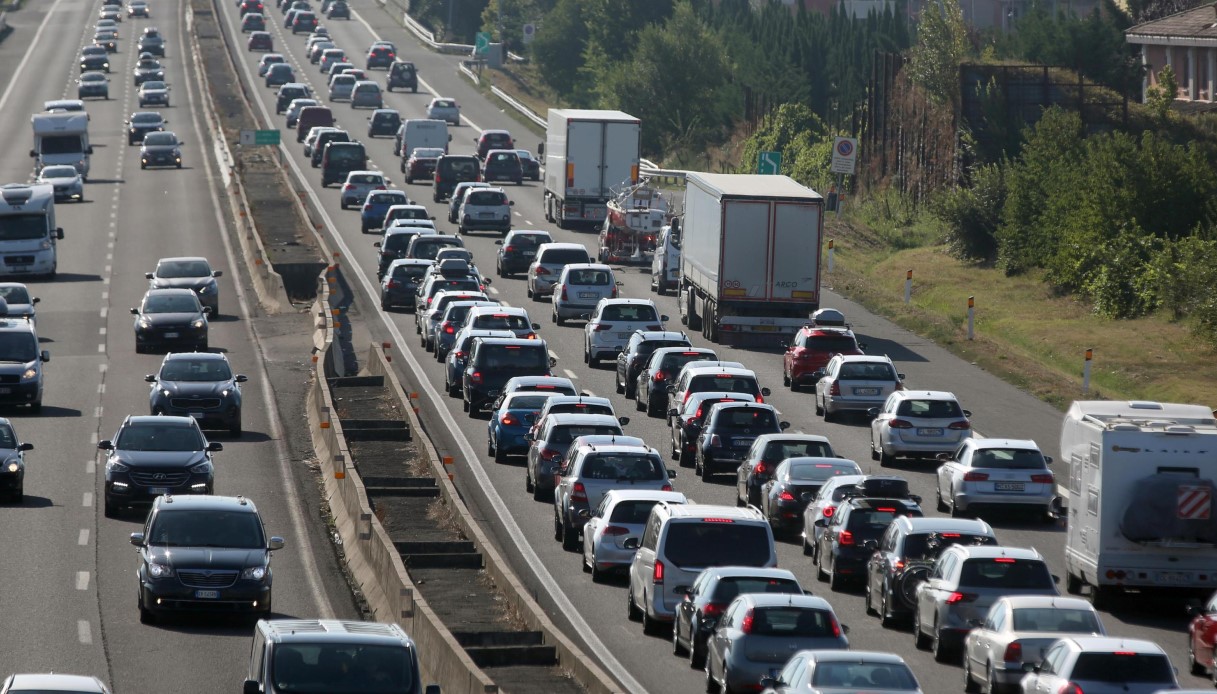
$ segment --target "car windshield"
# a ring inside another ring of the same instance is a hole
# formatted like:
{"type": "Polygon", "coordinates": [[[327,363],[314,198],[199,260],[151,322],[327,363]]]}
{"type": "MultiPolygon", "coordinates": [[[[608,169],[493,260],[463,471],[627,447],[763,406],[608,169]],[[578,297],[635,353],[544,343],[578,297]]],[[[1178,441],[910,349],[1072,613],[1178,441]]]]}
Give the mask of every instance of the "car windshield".
{"type": "Polygon", "coordinates": [[[748,634],[759,636],[786,637],[829,638],[839,636],[840,627],[830,611],[789,606],[756,607],[753,611],[752,627],[748,634]]]}
{"type": "Polygon", "coordinates": [[[624,435],[619,427],[608,425],[559,425],[553,427],[546,438],[547,442],[554,444],[569,444],[576,438],[580,436],[602,435],[607,436],[619,436],[624,435]]]}
{"type": "Polygon", "coordinates": [[[1020,608],[1013,610],[1013,630],[1023,632],[1103,633],[1095,612],[1088,610],[1051,607],[1041,608],[1020,608]]]}
{"type": "Polygon", "coordinates": [[[1172,665],[1164,655],[1131,653],[1102,653],[1084,652],[1079,654],[1069,679],[1073,681],[1119,683],[1159,683],[1165,685],[1176,685],[1172,665]]]}
{"type": "Polygon", "coordinates": [[[278,646],[273,652],[270,674],[275,690],[284,694],[328,694],[334,692],[358,692],[362,694],[397,694],[413,690],[413,682],[417,677],[411,652],[403,646],[382,646],[366,644],[326,643],[313,644],[294,642],[278,646]]]}
{"type": "Polygon", "coordinates": [[[199,302],[193,295],[185,294],[175,294],[171,295],[151,295],[144,300],[143,313],[199,313],[199,302]]]}
{"type": "Polygon", "coordinates": [[[527,150],[516,150],[517,155],[520,159],[525,160],[529,160],[533,159],[532,154],[527,150]]]}
{"type": "Polygon", "coordinates": [[[767,462],[779,462],[788,458],[797,457],[834,457],[835,454],[828,442],[812,441],[789,441],[785,442],[772,442],[767,445],[761,459],[767,462]]]}
{"type": "Polygon", "coordinates": [[[466,204],[473,206],[495,206],[507,204],[506,196],[502,193],[498,191],[482,190],[473,190],[467,195],[466,204]]]}
{"type": "Polygon", "coordinates": [[[918,683],[909,668],[901,663],[872,663],[851,661],[823,662],[816,664],[811,680],[812,687],[850,689],[874,689],[904,691],[918,691],[918,683]]]}
{"type": "Polygon", "coordinates": [[[898,406],[896,414],[902,416],[943,419],[948,418],[963,418],[963,413],[957,402],[953,400],[905,400],[898,406]]]}
{"type": "Polygon", "coordinates": [[[654,307],[646,304],[619,304],[606,306],[600,316],[600,321],[651,322],[657,322],[658,318],[654,307]]]}
{"type": "Polygon", "coordinates": [[[0,241],[30,240],[44,238],[48,233],[48,217],[41,214],[18,214],[12,215],[0,216],[0,241]]]}
{"type": "Polygon", "coordinates": [[[266,545],[262,527],[257,514],[247,511],[205,510],[169,510],[161,509],[155,516],[147,537],[148,545],[175,547],[205,547],[235,549],[264,549],[266,545]]]}
{"type": "Polygon", "coordinates": [[[1038,560],[1027,560],[1004,557],[971,559],[964,562],[959,581],[960,586],[975,588],[1026,589],[1054,590],[1054,582],[1046,564],[1038,560]]]}
{"type": "Polygon", "coordinates": [[[770,563],[772,542],[764,526],[754,523],[738,524],[730,519],[717,519],[713,521],[691,520],[670,523],[666,543],[666,556],[676,567],[749,566],[763,566],[770,563]]]}
{"type": "Polygon", "coordinates": [[[475,328],[480,329],[493,330],[497,329],[508,330],[530,330],[531,326],[526,316],[511,314],[484,314],[476,317],[474,324],[475,328]]]}
{"type": "Polygon", "coordinates": [[[26,363],[34,361],[38,358],[37,339],[32,333],[22,332],[0,332],[0,362],[17,363],[26,363]]]}
{"type": "Polygon", "coordinates": [[[203,440],[198,430],[192,426],[168,425],[155,423],[131,424],[123,427],[114,445],[115,449],[122,451],[172,452],[202,451],[204,447],[203,440]]]}
{"type": "Polygon", "coordinates": [[[788,479],[796,481],[815,481],[822,482],[835,476],[844,475],[853,475],[858,473],[857,468],[851,465],[841,465],[829,463],[799,463],[788,466],[788,479]]]}
{"type": "MultiPolygon", "coordinates": [[[[208,263],[204,261],[170,261],[157,264],[156,276],[162,278],[193,278],[210,276],[212,271],[208,263]]],[[[149,138],[154,136],[149,134],[149,138]]]]}
{"type": "MultiPolygon", "coordinates": [[[[606,286],[610,284],[611,278],[611,273],[605,270],[593,269],[581,269],[577,270],[572,270],[567,273],[567,283],[572,285],[595,286],[606,286]]],[[[657,343],[652,346],[652,350],[661,346],[657,343]]]]}
{"type": "Polygon", "coordinates": [[[145,91],[156,90],[163,90],[167,87],[163,81],[148,81],[143,83],[142,87],[145,91]]]}
{"type": "Polygon", "coordinates": [[[173,146],[177,144],[175,135],[171,133],[159,132],[146,135],[143,143],[148,146],[173,146]]]}
{"type": "Polygon", "coordinates": [[[131,120],[133,124],[146,125],[159,125],[162,121],[160,114],[150,113],[138,113],[133,116],[131,120]]]}
{"type": "Polygon", "coordinates": [[[616,504],[608,520],[612,523],[616,523],[640,525],[647,521],[652,509],[658,501],[652,500],[626,500],[616,504]]]}
{"type": "Polygon", "coordinates": [[[776,428],[776,421],[772,411],[764,408],[742,407],[733,407],[720,410],[714,421],[715,428],[755,431],[772,429],[776,428]]]}
{"type": "Polygon", "coordinates": [[[581,475],[587,479],[602,480],[657,481],[666,479],[666,471],[662,461],[658,455],[618,453],[590,455],[583,463],[581,475]]]}
{"type": "Polygon", "coordinates": [[[802,590],[797,581],[784,578],[768,578],[748,576],[721,577],[716,586],[712,601],[727,604],[740,594],[766,593],[775,594],[802,594],[802,590]]]}
{"type": "Polygon", "coordinates": [[[228,362],[218,359],[175,359],[164,363],[159,376],[161,380],[199,382],[225,381],[231,379],[232,375],[228,362]]]}
{"type": "Polygon", "coordinates": [[[0,287],[0,298],[2,298],[9,304],[30,304],[30,299],[27,287],[20,285],[13,285],[0,287]]]}
{"type": "Polygon", "coordinates": [[[75,178],[78,174],[75,167],[68,165],[62,166],[50,166],[43,168],[42,175],[43,178],[75,178]]]}
{"type": "Polygon", "coordinates": [[[982,449],[973,452],[971,466],[977,468],[1002,469],[1042,469],[1046,468],[1046,461],[1038,450],[1020,449],[982,449]]]}
{"type": "Polygon", "coordinates": [[[852,362],[841,365],[837,378],[843,380],[897,381],[896,373],[889,364],[883,363],[852,362]]]}

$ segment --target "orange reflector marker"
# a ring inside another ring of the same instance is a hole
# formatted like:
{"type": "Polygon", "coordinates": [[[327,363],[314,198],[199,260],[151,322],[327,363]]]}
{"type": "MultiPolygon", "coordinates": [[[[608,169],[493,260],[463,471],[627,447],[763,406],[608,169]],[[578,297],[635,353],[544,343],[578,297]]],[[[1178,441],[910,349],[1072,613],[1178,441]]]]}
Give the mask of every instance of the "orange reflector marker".
{"type": "Polygon", "coordinates": [[[326,421],[322,421],[319,426],[323,429],[327,429],[330,428],[330,422],[326,421]]]}
{"type": "Polygon", "coordinates": [[[454,464],[454,458],[451,456],[442,456],[442,463],[446,466],[454,464]]]}
{"type": "Polygon", "coordinates": [[[335,479],[345,479],[345,471],[343,470],[335,470],[335,471],[334,475],[335,479]]]}

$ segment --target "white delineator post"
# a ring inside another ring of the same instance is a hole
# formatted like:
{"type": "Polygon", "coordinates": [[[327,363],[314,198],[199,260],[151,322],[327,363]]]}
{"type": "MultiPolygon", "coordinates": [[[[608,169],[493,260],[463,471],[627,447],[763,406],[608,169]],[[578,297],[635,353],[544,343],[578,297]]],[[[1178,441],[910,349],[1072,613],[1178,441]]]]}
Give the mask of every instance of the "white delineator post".
{"type": "Polygon", "coordinates": [[[913,269],[909,269],[906,274],[906,278],[904,292],[904,302],[906,305],[910,303],[911,299],[913,269]]]}
{"type": "Polygon", "coordinates": [[[1090,383],[1091,367],[1093,355],[1093,348],[1088,348],[1085,352],[1083,374],[1082,390],[1084,394],[1089,392],[1090,383]]]}
{"type": "Polygon", "coordinates": [[[969,296],[967,306],[967,340],[974,340],[974,296],[969,296]]]}

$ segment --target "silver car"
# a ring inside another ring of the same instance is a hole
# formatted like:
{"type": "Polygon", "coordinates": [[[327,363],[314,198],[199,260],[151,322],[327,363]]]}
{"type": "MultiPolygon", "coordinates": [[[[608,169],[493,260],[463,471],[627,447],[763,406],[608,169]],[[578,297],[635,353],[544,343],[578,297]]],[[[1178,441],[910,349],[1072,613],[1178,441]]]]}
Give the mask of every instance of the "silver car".
{"type": "Polygon", "coordinates": [[[1149,694],[1163,690],[1177,690],[1179,687],[1174,668],[1164,650],[1155,643],[1146,640],[1101,636],[1080,636],[1058,640],[1046,653],[1043,663],[1051,663],[1052,667],[1038,665],[1021,680],[1021,691],[1025,694],[1039,694],[1043,692],[1084,692],[1088,694],[1149,694]]]}
{"type": "Polygon", "coordinates": [[[39,173],[36,183],[52,185],[54,189],[54,197],[56,201],[71,200],[83,203],[83,184],[81,176],[73,165],[51,165],[43,168],[39,173]]]}
{"type": "Polygon", "coordinates": [[[35,305],[40,302],[40,297],[30,297],[28,288],[25,284],[17,282],[0,282],[0,297],[5,303],[5,317],[22,317],[36,322],[36,312],[35,305]]]}
{"type": "Polygon", "coordinates": [[[306,107],[321,105],[319,101],[313,98],[298,98],[290,102],[286,112],[286,126],[289,128],[295,128],[301,111],[306,107]]]}
{"type": "Polygon", "coordinates": [[[988,615],[965,637],[964,650],[965,683],[979,684],[984,691],[993,692],[1008,691],[1018,686],[1026,673],[1027,666],[1041,663],[1048,648],[1059,639],[1079,635],[1105,635],[1106,631],[1097,613],[1089,601],[1079,598],[1024,595],[999,599],[990,609],[988,615]]]}
{"type": "Polygon", "coordinates": [[[562,326],[567,319],[589,316],[602,299],[618,298],[619,284],[610,265],[595,263],[577,263],[568,265],[563,268],[553,289],[552,309],[552,322],[562,326]]]}
{"type": "Polygon", "coordinates": [[[665,467],[662,457],[656,449],[646,446],[607,444],[588,445],[572,442],[571,450],[559,471],[560,479],[554,489],[554,519],[555,539],[561,542],[563,549],[573,551],[580,549],[584,525],[609,491],[615,489],[645,490],[671,492],[676,472],[665,467]]]}
{"type": "Polygon", "coordinates": [[[920,391],[898,390],[889,396],[882,407],[873,409],[867,413],[872,417],[870,442],[872,460],[877,460],[884,466],[904,457],[935,458],[940,454],[954,451],[962,440],[971,436],[970,411],[961,408],[954,394],[943,391],[920,391]]]}
{"type": "Polygon", "coordinates": [[[1012,595],[1038,595],[1057,596],[1056,578],[1052,576],[1044,559],[1035,549],[999,546],[971,546],[953,545],[941,553],[927,579],[917,585],[914,598],[913,625],[916,646],[920,649],[931,649],[937,661],[948,662],[959,653],[965,636],[973,627],[976,621],[984,618],[993,604],[1000,598],[1012,595]]]}
{"type": "Polygon", "coordinates": [[[660,501],[672,504],[683,504],[688,502],[681,492],[628,489],[612,489],[605,493],[599,504],[583,526],[582,564],[585,572],[590,572],[594,582],[604,581],[608,572],[628,569],[636,550],[623,547],[628,538],[640,538],[653,506],[660,501]]]}
{"type": "Polygon", "coordinates": [[[889,653],[869,651],[809,650],[796,653],[775,678],[762,678],[761,686],[788,694],[856,694],[863,691],[874,694],[900,692],[918,694],[922,691],[912,671],[900,656],[889,653]]]}
{"type": "Polygon", "coordinates": [[[804,594],[804,590],[793,573],[787,569],[734,566],[705,568],[696,578],[686,594],[686,599],[677,604],[672,629],[673,654],[679,656],[687,653],[691,668],[704,668],[706,643],[728,605],[740,594],[755,593],[804,594]]]}
{"type": "Polygon", "coordinates": [[[342,187],[340,202],[341,208],[345,210],[352,206],[361,206],[367,198],[368,194],[374,191],[387,189],[390,183],[382,172],[374,170],[350,171],[342,187]]]}
{"type": "Polygon", "coordinates": [[[947,456],[938,469],[936,486],[939,510],[949,510],[956,517],[982,506],[1028,509],[1047,522],[1056,522],[1052,509],[1056,493],[1055,477],[1048,466],[1053,459],[1043,455],[1034,441],[990,438],[972,438],[964,441],[954,453],[947,456]]]}
{"type": "Polygon", "coordinates": [[[542,244],[536,249],[536,254],[528,268],[526,278],[526,292],[528,297],[535,301],[540,301],[545,297],[550,296],[561,271],[564,266],[577,263],[582,264],[591,263],[591,258],[583,244],[550,242],[542,244]]]}
{"type": "Polygon", "coordinates": [[[432,99],[427,108],[427,113],[426,117],[429,119],[446,121],[454,126],[460,126],[460,107],[454,99],[441,97],[432,99]]]}
{"type": "Polygon", "coordinates": [[[905,375],[897,372],[890,358],[886,356],[852,355],[836,355],[830,359],[825,368],[814,372],[813,376],[818,376],[815,386],[815,414],[823,416],[826,422],[834,421],[842,412],[859,412],[864,413],[883,404],[891,393],[898,389],[905,375]]]}
{"type": "Polygon", "coordinates": [[[733,692],[757,689],[762,678],[776,678],[793,655],[800,650],[846,650],[849,646],[845,628],[839,622],[831,605],[823,598],[807,595],[753,593],[740,595],[726,609],[724,615],[708,639],[705,670],[707,691],[733,692]]]}
{"type": "Polygon", "coordinates": [[[623,435],[621,424],[616,418],[604,415],[558,414],[548,416],[537,434],[529,432],[528,437],[530,444],[527,456],[525,488],[537,501],[548,501],[555,487],[555,474],[562,464],[574,440],[580,436],[597,435],[623,435]]]}
{"type": "Polygon", "coordinates": [[[370,80],[362,80],[355,83],[350,99],[352,108],[366,108],[379,109],[383,107],[383,97],[379,84],[370,80]]]}
{"type": "Polygon", "coordinates": [[[344,74],[333,75],[329,82],[328,99],[331,101],[350,101],[357,80],[355,76],[344,74]]]}

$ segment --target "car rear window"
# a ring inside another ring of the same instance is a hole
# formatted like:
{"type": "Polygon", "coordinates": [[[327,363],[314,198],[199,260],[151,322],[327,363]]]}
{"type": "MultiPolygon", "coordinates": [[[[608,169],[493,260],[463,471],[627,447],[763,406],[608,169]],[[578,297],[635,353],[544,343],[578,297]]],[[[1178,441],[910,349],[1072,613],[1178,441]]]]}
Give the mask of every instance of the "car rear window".
{"type": "Polygon", "coordinates": [[[816,665],[811,682],[813,686],[835,689],[840,688],[845,689],[857,687],[873,689],[904,691],[919,691],[917,681],[906,665],[898,663],[834,662],[821,662],[816,665]]]}
{"type": "Polygon", "coordinates": [[[512,397],[508,403],[508,408],[512,410],[526,410],[539,412],[546,402],[551,397],[548,393],[543,395],[523,395],[512,397]]]}
{"type": "Polygon", "coordinates": [[[1116,653],[1080,653],[1069,679],[1076,681],[1083,681],[1118,683],[1138,682],[1143,683],[1160,683],[1166,685],[1174,685],[1173,669],[1166,657],[1158,654],[1116,653]]]}
{"type": "Polygon", "coordinates": [[[585,249],[577,249],[560,248],[556,249],[548,249],[538,258],[538,262],[545,264],[554,264],[563,265],[579,263],[588,263],[590,259],[585,249]]]}
{"type": "Polygon", "coordinates": [[[534,246],[551,242],[552,238],[548,235],[536,234],[518,234],[511,237],[510,245],[521,245],[534,246]]]}
{"type": "Polygon", "coordinates": [[[363,146],[350,143],[336,143],[326,149],[326,155],[330,164],[347,164],[362,163],[366,161],[366,156],[363,146]]]}
{"type": "Polygon", "coordinates": [[[519,157],[513,152],[497,152],[488,161],[488,163],[495,164],[501,164],[508,165],[518,163],[519,157]]]}
{"type": "Polygon", "coordinates": [[[664,355],[660,364],[660,369],[666,372],[679,373],[685,364],[692,362],[709,360],[714,359],[714,355],[702,353],[669,353],[664,355]]]}
{"type": "Polygon", "coordinates": [[[772,545],[765,527],[756,523],[738,523],[731,519],[698,520],[669,521],[665,547],[666,558],[678,567],[747,566],[764,566],[769,564],[772,558],[772,545]]]}
{"type": "Polygon", "coordinates": [[[413,236],[412,234],[394,234],[388,236],[382,245],[382,251],[404,251],[408,247],[409,243],[413,236]]]}
{"type": "Polygon", "coordinates": [[[442,174],[450,176],[456,176],[464,178],[468,178],[477,177],[479,170],[477,160],[463,159],[454,160],[444,157],[439,160],[441,164],[442,174]]]}
{"type": "Polygon", "coordinates": [[[712,391],[743,393],[755,395],[761,392],[754,378],[727,374],[705,374],[691,378],[687,392],[692,393],[712,391]]]}
{"type": "MultiPolygon", "coordinates": [[[[857,474],[857,469],[851,465],[841,465],[829,463],[802,463],[798,464],[791,464],[788,468],[789,479],[800,481],[817,481],[822,482],[835,476],[842,475],[852,475],[857,474]]],[[[844,485],[852,490],[854,485],[844,485]]]]}
{"type": "Polygon", "coordinates": [[[476,317],[474,323],[474,328],[491,330],[495,329],[508,330],[530,330],[531,326],[527,318],[524,316],[513,314],[484,314],[476,317]]]}
{"type": "Polygon", "coordinates": [[[902,515],[910,515],[906,506],[892,504],[894,505],[871,509],[853,509],[849,515],[847,526],[855,535],[865,539],[880,537],[895,518],[902,515]]]}
{"type": "Polygon", "coordinates": [[[666,478],[666,472],[662,461],[658,455],[619,453],[603,453],[589,456],[582,465],[581,476],[591,480],[646,481],[658,481],[666,478]]]}
{"type": "Polygon", "coordinates": [[[613,512],[608,520],[613,523],[635,524],[640,525],[647,521],[652,509],[658,501],[652,500],[630,500],[620,502],[614,506],[613,512]]]}
{"type": "Polygon", "coordinates": [[[511,136],[505,133],[486,133],[483,137],[483,145],[487,145],[492,148],[505,147],[509,147],[513,142],[511,136]]]}
{"type": "MultiPolygon", "coordinates": [[[[533,346],[517,345],[500,345],[485,345],[479,356],[480,361],[479,367],[489,371],[497,369],[516,370],[527,369],[539,371],[548,371],[549,366],[548,353],[542,345],[533,346]]],[[[607,431],[600,430],[585,432],[586,434],[599,433],[622,434],[618,428],[607,431]]]]}
{"type": "Polygon", "coordinates": [[[372,174],[365,175],[351,175],[347,178],[349,183],[380,185],[384,184],[383,176],[372,174]]]}
{"type": "Polygon", "coordinates": [[[450,291],[457,290],[476,291],[480,289],[479,281],[471,277],[462,279],[438,279],[431,285],[430,292],[432,296],[439,291],[450,291]]]}
{"type": "Polygon", "coordinates": [[[716,586],[712,598],[714,602],[728,603],[740,594],[766,593],[775,594],[802,594],[802,589],[796,581],[783,578],[766,578],[742,576],[720,578],[716,586]]]}
{"type": "Polygon", "coordinates": [[[427,266],[423,265],[402,265],[395,268],[392,275],[396,279],[420,279],[427,270],[427,266]]]}
{"type": "Polygon", "coordinates": [[[649,321],[657,322],[658,318],[654,307],[646,304],[623,304],[606,306],[599,319],[605,321],[644,322],[649,321]]]}
{"type": "Polygon", "coordinates": [[[366,644],[299,642],[279,645],[274,649],[272,669],[276,691],[291,693],[337,691],[323,682],[331,681],[331,672],[341,675],[341,691],[355,691],[371,694],[411,691],[417,677],[410,651],[402,646],[383,646],[366,644]]]}
{"type": "Polygon", "coordinates": [[[847,380],[892,381],[898,380],[896,373],[890,365],[883,363],[846,363],[841,366],[838,375],[838,379],[847,380]]]}
{"type": "Polygon", "coordinates": [[[422,259],[434,260],[441,249],[448,247],[457,247],[459,242],[451,239],[424,239],[416,243],[414,249],[414,257],[422,259]]]}
{"type": "Polygon", "coordinates": [[[610,284],[611,276],[609,272],[604,270],[580,269],[567,272],[567,283],[572,285],[593,286],[606,286],[610,284]]]}
{"type": "Polygon", "coordinates": [[[556,444],[569,444],[576,438],[580,436],[603,435],[607,436],[616,435],[622,435],[620,428],[612,426],[576,425],[560,425],[554,427],[547,438],[548,442],[556,444]]]}
{"type": "Polygon", "coordinates": [[[1089,610],[1048,607],[1046,608],[1021,608],[1013,610],[1013,627],[1014,631],[1081,633],[1103,633],[1094,612],[1089,610]]]}
{"type": "Polygon", "coordinates": [[[840,628],[831,612],[824,610],[786,606],[754,607],[750,635],[782,637],[820,637],[829,638],[838,636],[840,628]]]}
{"type": "Polygon", "coordinates": [[[493,206],[505,205],[507,202],[506,196],[502,193],[498,191],[480,190],[474,190],[467,194],[466,203],[470,205],[493,206]]]}
{"type": "Polygon", "coordinates": [[[1055,584],[1045,563],[1038,560],[1015,559],[1007,557],[972,559],[965,561],[961,570],[960,586],[980,588],[1035,589],[1053,590],[1055,584]]]}
{"type": "MultiPolygon", "coordinates": [[[[936,533],[937,553],[953,544],[976,545],[997,545],[996,539],[990,536],[982,536],[960,533],[936,533]]],[[[929,539],[932,533],[917,533],[908,535],[904,540],[903,551],[903,556],[911,558],[926,556],[930,551],[929,539]]]]}
{"type": "Polygon", "coordinates": [[[834,457],[835,453],[827,442],[809,441],[801,441],[797,442],[772,442],[767,445],[761,457],[766,462],[779,462],[788,458],[797,457],[834,457]]]}
{"type": "Polygon", "coordinates": [[[399,204],[405,196],[399,193],[387,192],[381,193],[373,193],[367,202],[374,204],[399,204]]]}
{"type": "Polygon", "coordinates": [[[611,415],[615,414],[611,406],[597,404],[579,403],[564,403],[560,404],[552,405],[549,411],[550,414],[559,413],[596,414],[611,415]]]}
{"type": "Polygon", "coordinates": [[[805,338],[802,345],[806,348],[819,352],[834,353],[854,353],[858,351],[856,340],[854,338],[845,336],[819,336],[813,335],[805,338]]]}
{"type": "Polygon", "coordinates": [[[715,427],[720,428],[757,431],[776,428],[776,419],[773,412],[768,409],[750,407],[746,408],[733,407],[719,411],[714,422],[715,427]]]}
{"type": "Polygon", "coordinates": [[[1012,469],[1044,469],[1047,463],[1039,451],[1022,449],[984,449],[973,452],[971,466],[981,468],[1012,469]]]}
{"type": "Polygon", "coordinates": [[[959,418],[963,416],[962,411],[957,402],[945,400],[905,400],[898,406],[896,414],[902,416],[930,418],[959,418]]]}

